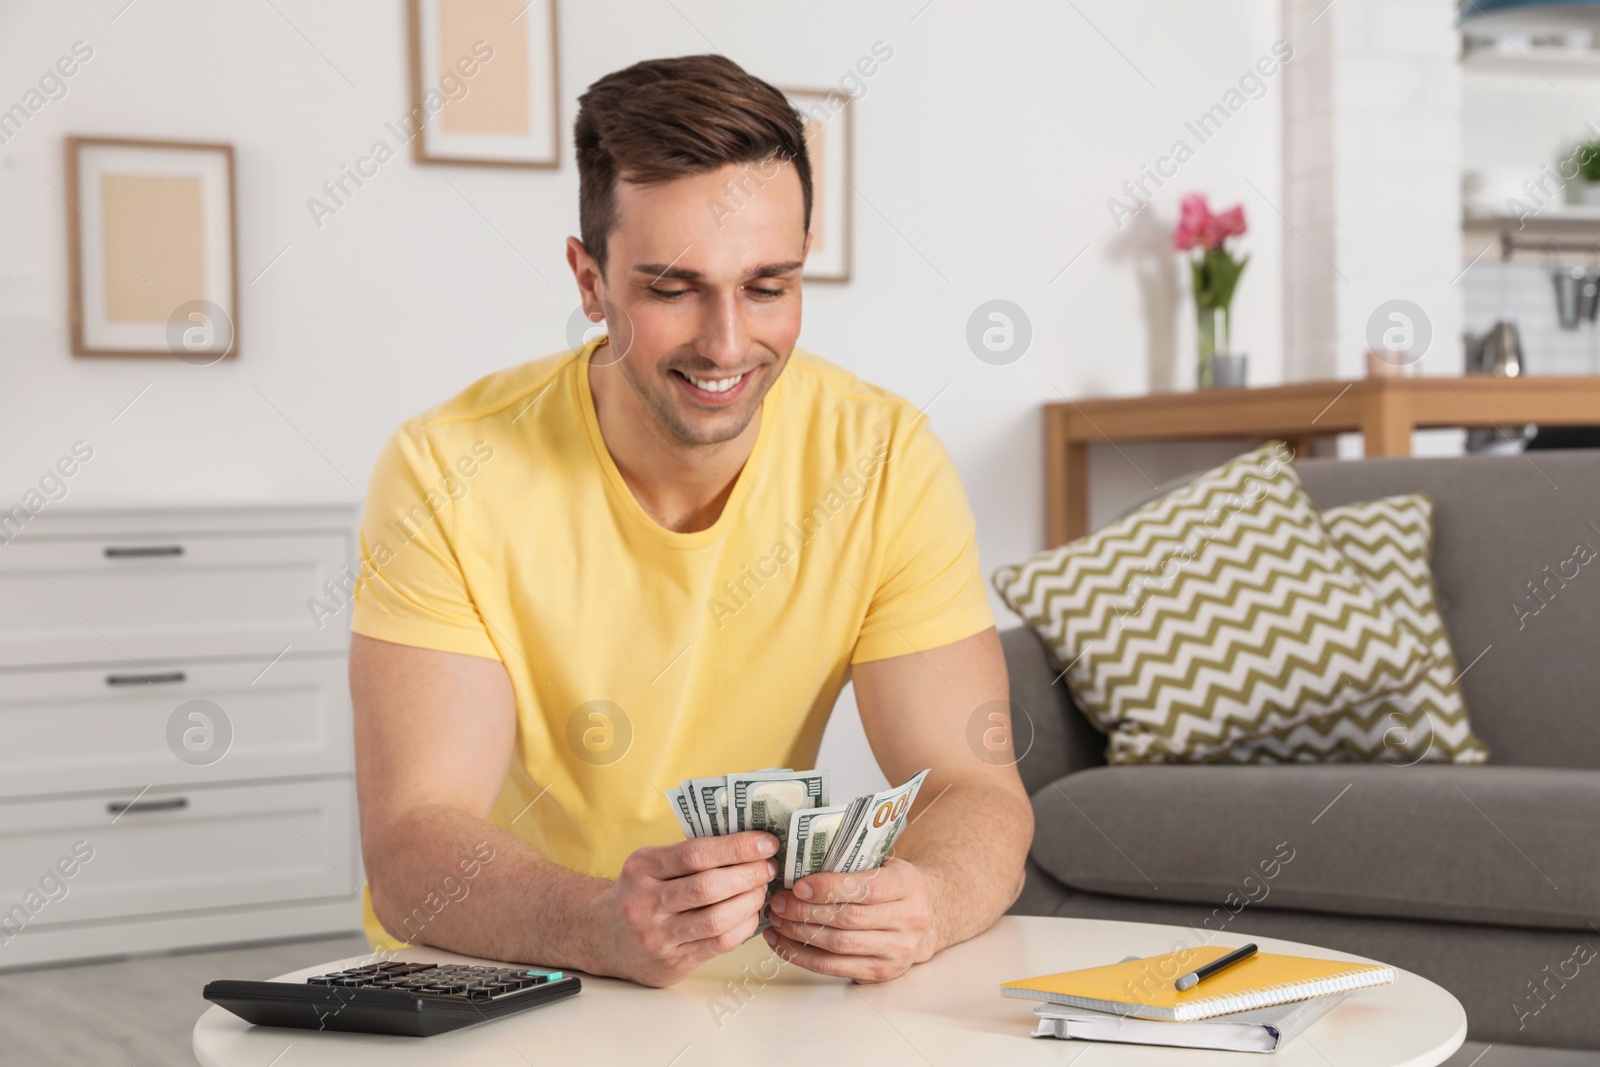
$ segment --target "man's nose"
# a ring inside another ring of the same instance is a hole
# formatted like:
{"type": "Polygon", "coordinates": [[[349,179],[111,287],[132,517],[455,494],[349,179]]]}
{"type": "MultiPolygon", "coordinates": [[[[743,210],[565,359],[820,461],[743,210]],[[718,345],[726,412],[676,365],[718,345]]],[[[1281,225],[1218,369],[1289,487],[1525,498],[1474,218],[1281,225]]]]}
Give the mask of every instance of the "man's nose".
{"type": "Polygon", "coordinates": [[[708,302],[697,347],[698,353],[721,367],[733,368],[742,363],[748,350],[748,339],[743,312],[736,294],[727,294],[708,302]]]}

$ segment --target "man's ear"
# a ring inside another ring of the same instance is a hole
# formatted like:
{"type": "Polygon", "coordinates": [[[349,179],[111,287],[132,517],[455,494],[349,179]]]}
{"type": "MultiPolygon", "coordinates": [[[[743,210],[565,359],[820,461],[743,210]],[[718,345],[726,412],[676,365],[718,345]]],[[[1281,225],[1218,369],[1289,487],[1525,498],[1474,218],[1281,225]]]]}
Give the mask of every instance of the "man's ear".
{"type": "Polygon", "coordinates": [[[582,306],[591,319],[605,311],[600,288],[604,285],[604,275],[579,238],[569,236],[566,245],[566,257],[578,287],[582,306]]]}

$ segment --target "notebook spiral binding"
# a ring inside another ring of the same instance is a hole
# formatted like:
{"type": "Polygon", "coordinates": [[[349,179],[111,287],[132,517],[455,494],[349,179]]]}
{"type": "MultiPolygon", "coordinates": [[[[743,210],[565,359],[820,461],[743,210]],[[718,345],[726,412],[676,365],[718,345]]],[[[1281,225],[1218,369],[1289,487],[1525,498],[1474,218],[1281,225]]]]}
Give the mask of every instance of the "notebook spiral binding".
{"type": "Polygon", "coordinates": [[[1180,1002],[1174,1010],[1175,1021],[1194,1021],[1220,1015],[1256,1009],[1333,993],[1396,982],[1396,973],[1392,967],[1375,968],[1369,966],[1320,979],[1276,984],[1248,992],[1180,1002]]]}

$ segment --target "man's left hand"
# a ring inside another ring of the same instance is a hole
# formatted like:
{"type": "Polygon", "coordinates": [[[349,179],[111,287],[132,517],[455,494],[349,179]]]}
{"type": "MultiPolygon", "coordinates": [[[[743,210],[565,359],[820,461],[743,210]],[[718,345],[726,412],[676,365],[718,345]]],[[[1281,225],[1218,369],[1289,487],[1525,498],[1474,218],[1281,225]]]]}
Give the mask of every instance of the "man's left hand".
{"type": "Polygon", "coordinates": [[[861,983],[880,982],[900,976],[914,964],[929,960],[937,949],[929,881],[926,873],[904,859],[892,858],[880,868],[853,874],[816,874],[798,880],[793,889],[774,893],[768,911],[772,928],[764,934],[769,945],[783,958],[819,974],[850,978],[861,983]]]}

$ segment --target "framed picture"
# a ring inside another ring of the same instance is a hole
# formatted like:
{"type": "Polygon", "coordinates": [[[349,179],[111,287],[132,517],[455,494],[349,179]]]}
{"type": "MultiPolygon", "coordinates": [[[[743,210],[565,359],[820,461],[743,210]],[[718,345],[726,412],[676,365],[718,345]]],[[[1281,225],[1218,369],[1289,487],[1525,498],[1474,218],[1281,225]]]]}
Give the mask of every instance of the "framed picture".
{"type": "Polygon", "coordinates": [[[833,90],[784,89],[785,95],[801,114],[804,120],[807,149],[813,173],[813,204],[810,225],[812,243],[803,274],[804,280],[842,282],[849,281],[851,264],[851,192],[852,110],[850,96],[833,90]]]}
{"type": "Polygon", "coordinates": [[[560,162],[559,84],[556,0],[409,0],[412,141],[417,162],[556,168],[560,162]]]}
{"type": "Polygon", "coordinates": [[[230,144],[69,136],[66,141],[71,336],[74,355],[176,356],[188,362],[209,363],[238,353],[238,286],[233,149],[230,144]]]}

